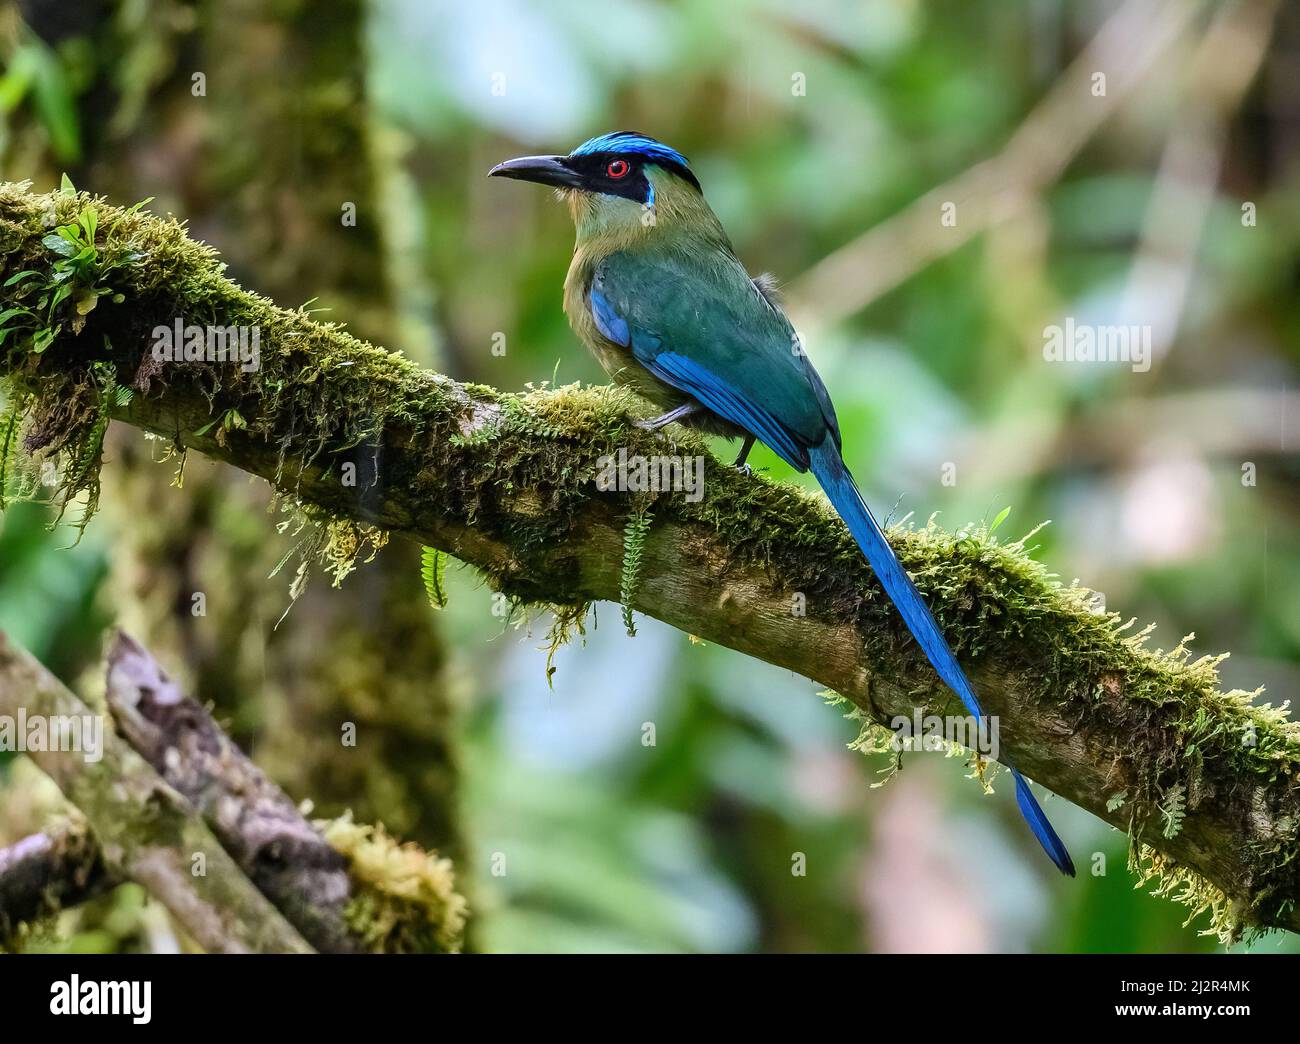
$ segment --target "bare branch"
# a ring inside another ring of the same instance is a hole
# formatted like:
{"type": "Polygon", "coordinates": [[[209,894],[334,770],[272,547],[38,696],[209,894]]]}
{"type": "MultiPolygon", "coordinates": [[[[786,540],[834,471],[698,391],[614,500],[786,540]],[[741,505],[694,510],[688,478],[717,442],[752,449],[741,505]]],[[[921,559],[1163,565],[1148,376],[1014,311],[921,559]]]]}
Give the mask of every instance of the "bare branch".
{"type": "MultiPolygon", "coordinates": [[[[99,842],[102,861],[112,876],[136,881],[166,906],[181,926],[208,952],[310,952],[311,948],[243,874],[201,820],[173,790],[142,759],[104,727],[98,761],[87,757],[88,750],[28,749],[29,756],[57,783],[67,798],[81,810],[99,842]]],[[[27,652],[17,647],[0,631],[0,714],[53,728],[55,722],[79,721],[84,729],[104,719],[76,697],[27,652]]]]}
{"type": "Polygon", "coordinates": [[[291,800],[236,747],[199,704],[181,692],[146,650],[126,634],[119,632],[109,652],[107,701],[122,734],[153,768],[203,816],[223,845],[257,887],[317,949],[330,952],[355,952],[358,948],[348,934],[344,913],[350,890],[345,859],[314,829],[291,800]]]}
{"type": "Polygon", "coordinates": [[[0,946],[12,937],[20,924],[35,921],[100,895],[118,883],[104,867],[97,842],[84,824],[67,826],[32,835],[0,851],[0,946]]]}
{"type": "MultiPolygon", "coordinates": [[[[187,810],[197,811],[255,886],[315,948],[325,952],[456,952],[462,947],[466,902],[455,890],[451,864],[412,845],[397,845],[379,829],[353,823],[350,816],[313,824],[225,735],[208,712],[171,682],[150,654],[130,637],[119,632],[108,657],[107,700],[123,736],[164,777],[156,783],[187,810]]],[[[32,836],[0,852],[0,941],[10,936],[18,925],[90,898],[125,879],[90,832],[80,826],[32,836]]],[[[157,875],[141,880],[147,887],[158,884],[157,875]]],[[[126,823],[124,828],[140,834],[140,824],[126,823]]],[[[34,721],[39,711],[27,710],[27,721],[34,721]]],[[[6,683],[0,666],[0,690],[6,683]]]]}

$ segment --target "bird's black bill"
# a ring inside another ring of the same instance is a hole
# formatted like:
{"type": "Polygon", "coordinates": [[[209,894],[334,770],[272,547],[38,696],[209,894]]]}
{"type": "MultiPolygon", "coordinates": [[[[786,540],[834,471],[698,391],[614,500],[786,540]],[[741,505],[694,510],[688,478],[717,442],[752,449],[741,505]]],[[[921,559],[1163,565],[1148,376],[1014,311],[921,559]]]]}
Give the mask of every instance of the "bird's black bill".
{"type": "Polygon", "coordinates": [[[582,187],[582,177],[565,163],[565,157],[557,156],[528,156],[509,160],[495,166],[488,172],[488,176],[509,178],[558,187],[582,187]]]}

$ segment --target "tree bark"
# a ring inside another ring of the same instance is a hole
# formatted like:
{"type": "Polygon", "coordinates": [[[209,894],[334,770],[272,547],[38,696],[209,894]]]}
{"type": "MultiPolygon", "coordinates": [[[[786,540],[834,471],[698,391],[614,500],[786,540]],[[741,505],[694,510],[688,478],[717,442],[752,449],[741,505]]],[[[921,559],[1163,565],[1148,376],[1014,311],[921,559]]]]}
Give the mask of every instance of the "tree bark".
{"type": "Polygon", "coordinates": [[[345,858],[325,842],[285,793],[248,760],[197,702],[184,694],[140,644],[120,631],[109,650],[106,698],[117,727],[134,749],[201,815],[252,882],[317,949],[329,952],[354,952],[343,913],[350,894],[345,858]]]}
{"type": "MultiPolygon", "coordinates": [[[[953,694],[942,688],[842,525],[821,500],[789,485],[743,475],[708,458],[704,497],[600,492],[594,480],[604,455],[704,454],[697,437],[650,434],[630,425],[631,396],[607,389],[568,388],[514,395],[456,383],[295,311],[282,310],[226,281],[212,252],[187,240],[178,225],[70,195],[38,196],[13,185],[0,189],[0,258],[6,274],[48,268],[55,259],[41,239],[89,205],[97,208],[105,258],[140,255],[100,277],[125,299],[95,308],[79,335],[65,322],[40,356],[10,345],[5,368],[22,397],[28,449],[81,457],[100,416],[112,416],[263,477],[332,524],[368,523],[446,551],[482,570],[498,588],[520,601],[575,606],[625,596],[631,607],[691,633],[805,675],[840,693],[873,722],[960,709],[953,694]],[[153,328],[184,321],[259,328],[260,368],[247,372],[231,364],[159,362],[150,356],[153,328]],[[344,479],[364,444],[379,445],[384,476],[379,496],[361,494],[344,479]],[[652,516],[632,584],[623,570],[628,521],[645,510],[652,516]],[[100,393],[105,367],[136,394],[128,401],[100,393]]],[[[1212,906],[1225,936],[1243,924],[1300,928],[1300,861],[1294,858],[1300,819],[1300,733],[1283,711],[1252,705],[1250,694],[1220,692],[1213,658],[1191,661],[1183,649],[1157,653],[1092,606],[1089,591],[1062,585],[1018,543],[1002,544],[986,531],[950,534],[931,526],[889,535],[1001,728],[1001,750],[1025,773],[1133,836],[1167,887],[1181,886],[1194,904],[1212,906]]],[[[94,484],[92,468],[71,471],[63,495],[94,484]]]]}
{"type": "MultiPolygon", "coordinates": [[[[147,650],[120,631],[108,654],[106,699],[120,735],[105,727],[103,753],[115,759],[102,772],[97,758],[52,742],[28,745],[28,752],[87,816],[94,833],[80,823],[34,835],[0,851],[0,946],[13,936],[20,924],[69,908],[132,877],[161,899],[199,943],[228,953],[282,946],[333,953],[460,952],[468,907],[456,888],[450,862],[413,845],[397,845],[382,830],[353,823],[350,816],[314,823],[228,738],[207,711],[167,676],[147,650]],[[189,896],[184,876],[228,872],[227,857],[238,865],[239,880],[189,896]],[[262,915],[262,896],[284,917],[286,933],[275,937],[276,921],[253,937],[249,923],[262,915]],[[217,863],[194,870],[200,851],[207,861],[208,848],[187,848],[209,827],[221,846],[217,863]],[[158,815],[154,808],[165,802],[174,816],[158,815]],[[177,819],[188,832],[177,843],[177,819]]],[[[0,712],[44,722],[51,736],[58,715],[88,716],[92,712],[25,653],[7,644],[0,632],[0,712]]]]}
{"type": "Polygon", "coordinates": [[[119,882],[105,867],[96,840],[83,823],[43,831],[0,850],[0,948],[6,946],[21,924],[32,922],[100,895],[119,882]]]}
{"type": "MultiPolygon", "coordinates": [[[[135,880],[167,907],[180,925],[208,952],[307,953],[311,947],[244,875],[196,813],[143,759],[104,727],[100,760],[89,761],[82,752],[66,750],[27,750],[29,755],[85,816],[98,841],[104,866],[114,878],[135,880]]],[[[38,662],[0,632],[0,712],[16,721],[21,714],[25,719],[102,718],[70,692],[38,662]]]]}

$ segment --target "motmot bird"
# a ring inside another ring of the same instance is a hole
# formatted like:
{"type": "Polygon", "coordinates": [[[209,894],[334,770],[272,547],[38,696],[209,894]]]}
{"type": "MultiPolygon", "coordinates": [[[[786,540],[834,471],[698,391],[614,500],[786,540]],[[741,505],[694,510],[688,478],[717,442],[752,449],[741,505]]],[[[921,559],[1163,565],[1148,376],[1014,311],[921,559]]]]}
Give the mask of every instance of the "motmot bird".
{"type": "MultiPolygon", "coordinates": [[[[505,161],[489,170],[490,175],[553,186],[567,203],[576,227],[576,244],[564,288],[564,309],[574,330],[615,382],[630,387],[664,412],[642,425],[655,430],[673,422],[743,441],[735,466],[742,468],[756,438],[799,472],[812,472],[935,670],[977,720],[985,718],[979,699],[926,604],[863,499],[842,457],[840,429],[831,400],[766,278],[751,278],[705,198],[699,182],[682,153],[646,135],[624,131],[591,138],[566,155],[529,156],[505,161]]],[[[1073,877],[1072,859],[1018,770],[1011,768],[1020,812],[1058,869],[1073,877]]]]}

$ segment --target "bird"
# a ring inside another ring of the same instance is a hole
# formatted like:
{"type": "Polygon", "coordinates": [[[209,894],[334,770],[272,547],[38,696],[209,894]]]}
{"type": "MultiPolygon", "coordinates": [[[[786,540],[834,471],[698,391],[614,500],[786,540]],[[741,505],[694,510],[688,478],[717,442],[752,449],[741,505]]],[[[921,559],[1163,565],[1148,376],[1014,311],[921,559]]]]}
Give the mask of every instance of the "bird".
{"type": "MultiPolygon", "coordinates": [[[[664,412],[641,425],[655,431],[673,423],[743,441],[734,466],[748,472],[747,459],[756,439],[796,470],[813,474],[936,672],[978,722],[986,719],[980,701],[919,591],[891,547],[844,462],[840,427],[828,392],[766,277],[752,278],[734,250],[685,156],[662,142],[636,131],[619,131],[590,138],[567,154],[524,156],[496,164],[488,175],[551,186],[568,206],[576,228],[575,248],[564,286],[564,310],[574,331],[615,383],[625,385],[664,412]]],[[[1070,855],[1020,773],[1011,766],[1019,810],[1044,850],[1063,874],[1076,874],[1070,855]]]]}

